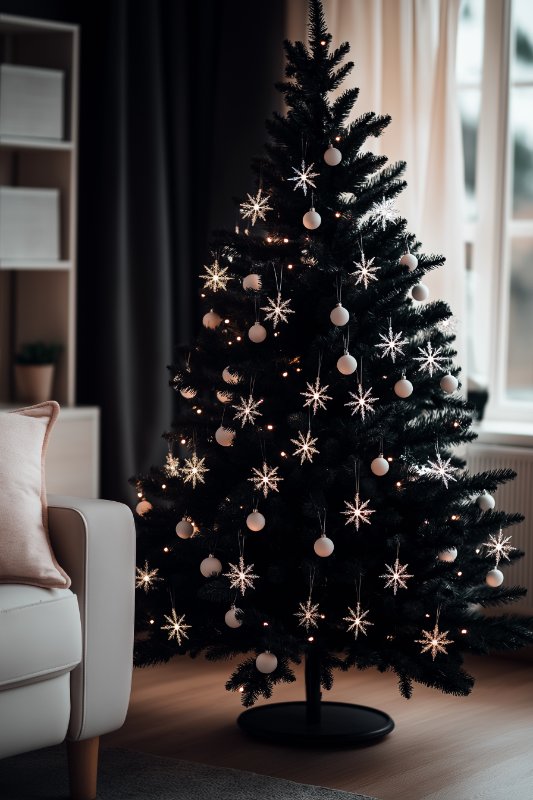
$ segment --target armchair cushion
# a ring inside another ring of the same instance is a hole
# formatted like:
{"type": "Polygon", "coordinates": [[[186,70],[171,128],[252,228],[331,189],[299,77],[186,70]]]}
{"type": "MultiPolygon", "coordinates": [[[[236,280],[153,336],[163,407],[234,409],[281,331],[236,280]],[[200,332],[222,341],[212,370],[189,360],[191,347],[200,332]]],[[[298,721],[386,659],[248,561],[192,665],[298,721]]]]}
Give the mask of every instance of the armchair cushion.
{"type": "Polygon", "coordinates": [[[44,460],[49,434],[59,412],[59,405],[51,400],[41,404],[9,413],[0,413],[0,583],[30,584],[41,587],[69,588],[70,578],[56,560],[52,551],[48,535],[48,517],[45,488],[44,469],[44,460]]]}

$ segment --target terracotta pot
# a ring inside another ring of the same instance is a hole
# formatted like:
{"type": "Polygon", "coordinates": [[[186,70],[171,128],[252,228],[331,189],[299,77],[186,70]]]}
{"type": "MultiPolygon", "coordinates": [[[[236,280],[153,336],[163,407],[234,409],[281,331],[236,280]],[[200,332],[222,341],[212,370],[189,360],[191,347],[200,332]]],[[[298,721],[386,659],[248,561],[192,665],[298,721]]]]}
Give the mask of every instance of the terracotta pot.
{"type": "Polygon", "coordinates": [[[33,404],[35,404],[52,399],[52,388],[55,364],[24,365],[20,364],[15,364],[15,388],[17,401],[33,404]]]}

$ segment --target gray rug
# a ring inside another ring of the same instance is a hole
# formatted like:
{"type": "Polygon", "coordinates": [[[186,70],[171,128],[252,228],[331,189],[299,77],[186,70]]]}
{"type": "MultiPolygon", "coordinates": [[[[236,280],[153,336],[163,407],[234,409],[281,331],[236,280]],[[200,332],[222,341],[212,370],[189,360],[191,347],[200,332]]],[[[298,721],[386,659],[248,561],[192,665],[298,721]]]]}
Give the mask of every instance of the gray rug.
{"type": "MultiPolygon", "coordinates": [[[[374,800],[367,796],[302,784],[238,770],[213,767],[202,764],[153,756],[128,750],[116,749],[102,749],[100,759],[98,799],[107,800],[374,800]]],[[[5,800],[68,800],[66,753],[63,747],[54,747],[6,759],[0,761],[0,799],[5,800]]]]}

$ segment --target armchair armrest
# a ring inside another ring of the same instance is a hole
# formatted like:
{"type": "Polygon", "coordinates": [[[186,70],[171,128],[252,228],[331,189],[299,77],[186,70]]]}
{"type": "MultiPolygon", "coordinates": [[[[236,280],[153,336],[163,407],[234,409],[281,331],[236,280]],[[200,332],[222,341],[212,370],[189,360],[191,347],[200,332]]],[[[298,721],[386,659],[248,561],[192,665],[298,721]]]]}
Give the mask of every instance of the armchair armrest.
{"type": "Polygon", "coordinates": [[[57,559],[72,579],[71,589],[78,597],[82,628],[83,657],[81,663],[73,672],[71,678],[71,715],[68,736],[71,740],[88,739],[119,728],[124,722],[128,706],[131,687],[134,611],[135,531],[132,513],[125,505],[110,501],[58,496],[48,496],[50,539],[57,559]]]}

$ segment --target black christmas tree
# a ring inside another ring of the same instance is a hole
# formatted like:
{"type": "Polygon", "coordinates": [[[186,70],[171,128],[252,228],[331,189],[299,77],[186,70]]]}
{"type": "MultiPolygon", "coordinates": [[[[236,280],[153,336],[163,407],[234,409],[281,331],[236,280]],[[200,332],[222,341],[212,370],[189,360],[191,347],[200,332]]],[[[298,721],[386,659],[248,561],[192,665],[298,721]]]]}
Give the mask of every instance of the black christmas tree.
{"type": "Polygon", "coordinates": [[[506,530],[523,517],[496,509],[492,491],[515,476],[511,469],[469,474],[456,449],[473,439],[470,410],[459,392],[449,308],[443,301],[429,301],[423,274],[443,264],[444,258],[425,253],[394,205],[403,188],[404,163],[393,164],[364,148],[369,137],[379,137],[391,118],[368,112],[346,123],[358,93],[352,88],[329,100],[354,65],[343,62],[349,44],[331,49],[320,0],[310,0],[310,44],[285,42],[287,81],[279,85],[289,110],[266,123],[270,137],[265,156],[253,162],[256,184],[241,206],[242,229],[214,234],[210,262],[202,271],[203,329],[191,348],[179,349],[169,382],[180,398],[180,411],[168,439],[167,463],[137,477],[139,545],[136,664],[145,665],[167,660],[176,654],[205,652],[209,660],[243,657],[226,684],[250,707],[259,696],[270,697],[275,683],[294,681],[293,664],[306,660],[307,703],[264,706],[241,714],[242,725],[263,736],[281,729],[301,741],[309,736],[356,741],[383,735],[393,727],[386,715],[365,718],[321,700],[321,688],[331,689],[334,669],[375,667],[397,673],[401,694],[411,696],[413,680],[459,696],[469,694],[474,679],[462,669],[462,653],[518,648],[533,641],[533,620],[514,614],[486,615],[483,609],[521,599],[526,590],[504,585],[501,567],[521,557],[506,530]]]}

